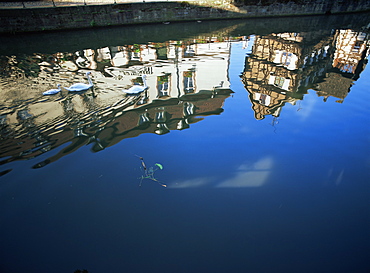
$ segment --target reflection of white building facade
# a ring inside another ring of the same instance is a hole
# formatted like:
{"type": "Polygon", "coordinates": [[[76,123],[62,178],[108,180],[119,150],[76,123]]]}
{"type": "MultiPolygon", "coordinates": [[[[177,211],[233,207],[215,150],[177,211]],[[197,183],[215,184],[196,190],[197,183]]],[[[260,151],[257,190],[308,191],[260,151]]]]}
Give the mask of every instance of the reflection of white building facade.
{"type": "Polygon", "coordinates": [[[306,53],[302,45],[304,38],[298,33],[279,33],[262,36],[255,36],[251,52],[252,54],[246,57],[246,66],[241,76],[246,89],[249,93],[253,111],[256,119],[261,120],[267,115],[279,116],[282,108],[286,102],[294,104],[296,100],[301,97],[297,93],[298,87],[301,79],[298,70],[302,63],[302,58],[306,53]]]}
{"type": "Polygon", "coordinates": [[[25,71],[12,64],[18,60],[9,62],[9,80],[15,75],[25,75],[16,81],[11,79],[2,94],[6,106],[0,112],[0,123],[1,135],[6,140],[1,143],[2,154],[13,160],[34,157],[66,143],[70,143],[54,156],[32,167],[36,168],[44,166],[88,143],[93,144],[92,151],[98,151],[115,144],[125,138],[134,137],[143,133],[165,134],[173,130],[183,130],[207,116],[221,113],[224,101],[230,94],[228,73],[230,42],[197,44],[193,42],[171,42],[156,44],[107,47],[94,50],[86,49],[71,53],[60,53],[42,56],[33,63],[27,61],[25,65],[41,68],[29,78],[25,71]],[[63,89],[59,93],[46,97],[41,93],[60,84],[65,88],[75,83],[87,83],[87,71],[91,72],[94,87],[84,92],[69,92],[63,89]],[[122,91],[136,84],[143,85],[142,75],[146,75],[148,90],[138,95],[128,95],[122,91]]]}
{"type": "Polygon", "coordinates": [[[199,44],[179,45],[175,42],[163,44],[137,45],[127,47],[113,48],[112,50],[110,62],[112,66],[105,68],[106,75],[106,80],[114,80],[115,84],[124,88],[128,88],[134,84],[142,84],[140,75],[147,74],[148,96],[148,102],[154,99],[164,99],[172,97],[177,97],[186,94],[199,92],[201,90],[211,90],[216,86],[227,88],[229,87],[229,83],[227,75],[229,61],[230,47],[230,43],[226,42],[220,43],[209,43],[199,44]]]}
{"type": "Polygon", "coordinates": [[[358,79],[366,64],[366,59],[369,53],[368,50],[369,43],[367,34],[362,32],[358,32],[348,29],[344,30],[337,30],[334,35],[334,42],[333,42],[335,49],[332,59],[332,67],[331,71],[327,71],[325,80],[316,85],[315,90],[319,96],[323,97],[325,102],[330,96],[337,98],[336,102],[342,103],[349,92],[354,81],[358,79]]]}
{"type": "MultiPolygon", "coordinates": [[[[3,122],[14,128],[20,125],[20,119],[31,121],[36,126],[62,116],[73,117],[88,112],[114,105],[118,102],[125,99],[126,95],[123,91],[134,84],[142,84],[141,75],[146,74],[149,88],[140,103],[130,106],[126,110],[150,103],[154,100],[163,100],[180,97],[187,94],[194,94],[203,90],[213,90],[215,86],[229,88],[228,71],[230,43],[226,42],[220,43],[216,42],[212,43],[196,44],[192,42],[179,42],[175,41],[156,44],[107,47],[96,49],[86,49],[71,53],[58,53],[45,57],[53,61],[43,61],[36,64],[41,68],[35,78],[24,77],[15,81],[11,81],[7,86],[7,90],[3,90],[2,95],[5,104],[14,109],[18,110],[0,114],[3,122]],[[87,82],[86,74],[87,70],[92,72],[93,89],[82,93],[69,93],[64,89],[58,94],[42,98],[42,93],[47,90],[53,88],[59,83],[65,88],[77,82],[87,82]],[[27,100],[35,102],[24,105],[13,106],[12,101],[27,101],[27,100]],[[28,115],[17,115],[19,111],[28,115]]],[[[17,74],[23,73],[17,70],[17,74]]]]}
{"type": "Polygon", "coordinates": [[[337,33],[335,43],[336,47],[336,51],[334,53],[333,63],[333,67],[338,68],[342,72],[350,73],[354,74],[358,64],[362,58],[362,54],[366,48],[367,44],[366,43],[367,35],[366,33],[351,31],[353,30],[338,30],[337,33]]]}

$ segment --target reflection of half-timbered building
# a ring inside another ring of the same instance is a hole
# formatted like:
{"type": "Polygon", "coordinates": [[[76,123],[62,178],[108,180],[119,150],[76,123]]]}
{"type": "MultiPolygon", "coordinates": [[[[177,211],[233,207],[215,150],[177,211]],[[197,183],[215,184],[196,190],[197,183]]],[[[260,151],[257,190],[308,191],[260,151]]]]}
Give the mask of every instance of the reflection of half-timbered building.
{"type": "Polygon", "coordinates": [[[256,119],[262,119],[267,115],[278,116],[283,105],[287,102],[293,103],[298,99],[302,99],[303,95],[307,93],[307,89],[314,89],[318,95],[324,97],[324,101],[331,96],[338,98],[337,102],[342,102],[347,95],[354,80],[357,80],[365,65],[368,52],[367,36],[363,33],[350,30],[337,30],[333,35],[324,35],[317,33],[282,33],[256,37],[252,50],[252,54],[246,57],[245,68],[241,78],[249,94],[256,119]]]}
{"type": "Polygon", "coordinates": [[[246,57],[245,68],[242,74],[242,80],[249,94],[255,116],[258,120],[262,119],[267,115],[279,116],[282,106],[287,102],[294,103],[298,99],[302,99],[305,88],[311,84],[313,79],[318,76],[316,72],[311,69],[313,65],[326,66],[327,62],[323,61],[327,56],[327,53],[330,47],[330,39],[322,41],[318,44],[309,46],[305,45],[305,36],[297,33],[281,33],[255,37],[252,53],[246,57]]]}
{"type": "Polygon", "coordinates": [[[368,48],[367,34],[350,30],[337,30],[334,37],[335,49],[333,56],[332,69],[327,72],[324,79],[316,85],[315,92],[316,90],[318,95],[324,97],[325,102],[329,96],[337,98],[337,102],[343,102],[343,101],[349,92],[354,80],[358,79],[360,74],[363,70],[367,62],[368,48]]]}
{"type": "Polygon", "coordinates": [[[3,64],[8,70],[9,78],[18,75],[23,75],[21,80],[9,81],[6,92],[2,93],[4,106],[0,111],[0,159],[0,165],[16,160],[32,158],[66,144],[57,154],[34,166],[35,168],[42,167],[87,144],[91,145],[93,151],[98,151],[115,144],[126,138],[134,137],[146,133],[165,134],[173,130],[183,130],[207,116],[221,114],[224,101],[231,93],[227,74],[230,54],[230,42],[197,44],[193,42],[172,42],[157,44],[108,47],[92,50],[83,50],[73,53],[60,53],[48,56],[40,56],[24,63],[33,68],[32,77],[23,76],[28,72],[16,66],[18,60],[9,59],[3,64]],[[59,82],[64,87],[77,82],[86,82],[86,71],[91,71],[94,85],[89,91],[76,93],[64,90],[52,96],[44,97],[42,92],[59,82]],[[143,85],[142,75],[146,75],[149,89],[135,96],[124,94],[123,89],[136,84],[143,85]]]}

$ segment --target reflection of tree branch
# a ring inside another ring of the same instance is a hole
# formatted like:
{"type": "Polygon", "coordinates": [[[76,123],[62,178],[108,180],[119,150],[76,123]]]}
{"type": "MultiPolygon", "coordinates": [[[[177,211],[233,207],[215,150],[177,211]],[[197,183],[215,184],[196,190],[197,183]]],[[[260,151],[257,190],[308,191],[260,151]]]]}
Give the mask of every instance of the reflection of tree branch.
{"type": "Polygon", "coordinates": [[[274,128],[274,133],[276,133],[276,129],[275,125],[277,125],[279,123],[278,118],[279,117],[274,117],[272,120],[271,124],[274,128]]]}

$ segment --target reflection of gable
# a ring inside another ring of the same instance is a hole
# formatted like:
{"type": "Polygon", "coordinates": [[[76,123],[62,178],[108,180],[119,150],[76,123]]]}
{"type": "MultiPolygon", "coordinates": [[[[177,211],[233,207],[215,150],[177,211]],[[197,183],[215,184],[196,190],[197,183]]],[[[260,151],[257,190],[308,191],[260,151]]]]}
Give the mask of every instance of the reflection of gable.
{"type": "Polygon", "coordinates": [[[248,92],[250,93],[249,97],[251,102],[255,117],[258,121],[264,119],[266,115],[277,114],[279,113],[279,108],[282,107],[289,98],[286,93],[285,95],[281,92],[277,92],[270,90],[272,89],[267,89],[261,88],[259,93],[254,93],[248,92]],[[264,98],[264,101],[261,101],[261,98],[264,98]]]}
{"type": "Polygon", "coordinates": [[[353,85],[353,79],[345,77],[343,77],[340,73],[336,73],[330,72],[332,73],[327,73],[327,75],[323,81],[317,84],[317,86],[314,91],[316,91],[318,96],[322,96],[326,98],[330,96],[340,99],[341,100],[337,102],[340,102],[344,100],[344,99],[348,94],[352,85],[353,85]]]}

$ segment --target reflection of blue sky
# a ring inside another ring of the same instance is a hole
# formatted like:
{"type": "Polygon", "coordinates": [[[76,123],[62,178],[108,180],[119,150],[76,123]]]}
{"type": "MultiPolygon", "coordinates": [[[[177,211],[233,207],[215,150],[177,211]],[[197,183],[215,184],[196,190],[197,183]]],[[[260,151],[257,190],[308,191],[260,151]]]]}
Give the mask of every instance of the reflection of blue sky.
{"type": "Polygon", "coordinates": [[[255,40],[255,35],[251,35],[245,38],[248,38],[242,42],[242,49],[245,50],[246,54],[248,54],[252,53],[252,48],[254,44],[255,40]]]}
{"type": "MultiPolygon", "coordinates": [[[[224,107],[225,111],[219,116],[207,117],[203,123],[194,124],[190,130],[180,132],[172,132],[176,137],[169,137],[165,142],[173,147],[180,143],[186,143],[186,147],[176,147],[177,152],[186,158],[193,154],[192,161],[180,163],[185,169],[174,168],[177,172],[174,181],[168,181],[169,187],[198,189],[202,187],[209,188],[216,187],[220,189],[234,188],[273,187],[278,183],[282,184],[297,183],[308,184],[314,181],[336,185],[342,185],[350,176],[351,170],[360,169],[365,163],[362,159],[369,149],[368,126],[364,126],[369,120],[363,99],[370,96],[364,85],[369,86],[365,76],[370,70],[365,70],[342,104],[336,103],[334,98],[330,98],[325,102],[312,90],[294,105],[287,103],[283,108],[278,123],[273,126],[271,115],[262,121],[255,121],[247,94],[239,76],[244,67],[243,59],[247,53],[247,49],[243,49],[243,43],[236,43],[232,45],[229,72],[231,88],[235,93],[225,101],[224,107]],[[267,183],[273,175],[274,183],[267,183]],[[351,132],[363,132],[358,135],[351,132]],[[340,152],[344,156],[338,156],[340,152]]],[[[161,152],[162,157],[168,153],[161,152]]],[[[167,163],[172,166],[172,161],[167,163]]],[[[360,172],[357,176],[362,177],[360,172]]]]}
{"type": "Polygon", "coordinates": [[[300,119],[302,121],[306,120],[312,113],[317,102],[317,100],[314,96],[313,92],[315,91],[311,90],[310,94],[309,94],[305,96],[303,101],[297,102],[300,103],[299,112],[298,110],[296,111],[297,115],[300,119]]]}

